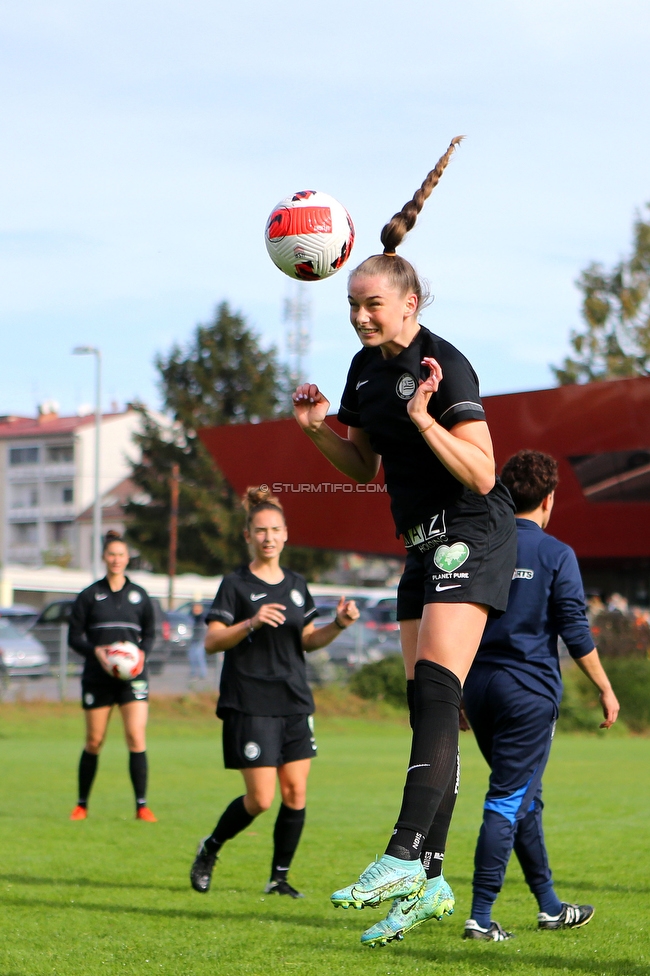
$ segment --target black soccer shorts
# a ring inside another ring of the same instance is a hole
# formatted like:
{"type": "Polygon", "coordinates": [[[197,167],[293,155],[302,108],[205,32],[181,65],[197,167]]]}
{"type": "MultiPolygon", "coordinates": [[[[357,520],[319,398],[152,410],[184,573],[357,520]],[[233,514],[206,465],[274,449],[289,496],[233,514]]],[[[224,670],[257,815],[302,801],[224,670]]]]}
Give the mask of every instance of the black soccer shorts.
{"type": "Polygon", "coordinates": [[[224,711],[223,724],[223,743],[224,765],[226,769],[237,769],[261,767],[278,767],[287,763],[314,757],[317,753],[312,716],[303,714],[287,716],[254,716],[229,709],[224,711]]]}
{"type": "Polygon", "coordinates": [[[133,701],[148,701],[149,686],[147,673],[143,672],[135,678],[127,681],[113,677],[107,674],[103,676],[92,676],[87,679],[82,677],[81,689],[82,693],[82,708],[86,710],[115,705],[123,705],[133,701]]]}
{"type": "Polygon", "coordinates": [[[511,499],[506,489],[499,482],[488,496],[479,496],[435,514],[406,533],[407,555],[405,569],[398,587],[397,620],[420,619],[425,603],[473,603],[489,606],[491,616],[499,616],[506,611],[510,586],[516,563],[517,544],[516,527],[511,499]]]}

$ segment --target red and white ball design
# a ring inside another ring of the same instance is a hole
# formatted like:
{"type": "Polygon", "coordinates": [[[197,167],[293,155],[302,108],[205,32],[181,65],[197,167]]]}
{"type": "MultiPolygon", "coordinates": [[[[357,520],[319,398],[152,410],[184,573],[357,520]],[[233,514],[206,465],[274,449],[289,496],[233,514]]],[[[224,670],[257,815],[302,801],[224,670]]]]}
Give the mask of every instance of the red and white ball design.
{"type": "Polygon", "coordinates": [[[116,642],[109,647],[107,651],[107,660],[113,676],[123,680],[130,680],[138,676],[140,660],[138,647],[134,644],[130,642],[116,642]]]}
{"type": "Polygon", "coordinates": [[[345,264],[351,252],[355,236],[354,225],[346,209],[332,197],[319,191],[306,190],[299,192],[277,204],[268,219],[265,231],[265,242],[269,255],[277,267],[290,277],[304,281],[320,280],[331,276],[345,264]]]}

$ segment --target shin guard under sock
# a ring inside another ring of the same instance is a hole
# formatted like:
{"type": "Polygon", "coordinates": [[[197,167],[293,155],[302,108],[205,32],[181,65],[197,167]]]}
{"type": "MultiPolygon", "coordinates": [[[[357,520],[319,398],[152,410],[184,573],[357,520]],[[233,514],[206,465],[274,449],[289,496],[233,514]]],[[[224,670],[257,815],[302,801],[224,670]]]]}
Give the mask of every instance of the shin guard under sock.
{"type": "Polygon", "coordinates": [[[414,704],[415,727],[401,810],[393,836],[385,852],[400,859],[413,860],[420,857],[423,842],[428,833],[455,767],[458,752],[459,714],[462,691],[459,680],[451,671],[433,662],[420,660],[415,665],[414,704]]]}
{"type": "Polygon", "coordinates": [[[428,879],[439,877],[442,873],[444,856],[448,832],[458,793],[460,778],[460,754],[457,754],[456,766],[441,801],[423,846],[421,857],[424,869],[428,879]]]}
{"type": "Polygon", "coordinates": [[[255,818],[246,811],[244,804],[244,796],[241,796],[232,801],[230,805],[226,808],[218,822],[211,836],[206,839],[204,846],[207,852],[211,854],[216,854],[227,840],[231,839],[248,826],[255,818]]]}
{"type": "Polygon", "coordinates": [[[78,805],[86,808],[88,799],[97,769],[98,761],[98,755],[90,753],[83,749],[80,759],[78,770],[78,805]]]}
{"type": "Polygon", "coordinates": [[[129,772],[135,795],[136,805],[138,808],[146,806],[148,768],[146,751],[129,753],[129,772]]]}
{"type": "Polygon", "coordinates": [[[274,828],[274,850],[271,868],[271,881],[285,880],[294,855],[299,843],[305,820],[305,808],[298,810],[287,807],[281,803],[274,828]]]}

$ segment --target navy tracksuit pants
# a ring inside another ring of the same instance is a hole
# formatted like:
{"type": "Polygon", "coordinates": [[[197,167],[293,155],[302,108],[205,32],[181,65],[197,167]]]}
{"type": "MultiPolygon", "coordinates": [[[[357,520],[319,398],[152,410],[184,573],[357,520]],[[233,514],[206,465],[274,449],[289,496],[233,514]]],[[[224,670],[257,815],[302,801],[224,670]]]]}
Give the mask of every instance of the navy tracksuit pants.
{"type": "Polygon", "coordinates": [[[465,710],[481,751],[491,770],[482,823],[476,848],[473,892],[484,902],[493,902],[501,889],[513,847],[531,891],[539,901],[553,886],[542,830],[542,776],[548,759],[557,716],[557,707],[551,700],[527,690],[508,671],[488,665],[475,664],[468,675],[463,691],[465,710]]]}

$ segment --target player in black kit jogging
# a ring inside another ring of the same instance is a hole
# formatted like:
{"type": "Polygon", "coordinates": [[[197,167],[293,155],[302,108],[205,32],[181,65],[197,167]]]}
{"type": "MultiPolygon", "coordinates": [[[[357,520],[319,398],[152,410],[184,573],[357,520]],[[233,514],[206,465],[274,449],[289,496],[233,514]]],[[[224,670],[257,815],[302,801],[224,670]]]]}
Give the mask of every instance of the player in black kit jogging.
{"type": "Polygon", "coordinates": [[[293,394],[296,421],[335,467],[359,483],[371,482],[382,463],[396,529],[404,538],[408,557],[397,595],[413,740],[401,810],[385,854],[365,870],[357,882],[331,895],[334,905],[361,907],[395,901],[387,917],[362,935],[364,945],[385,944],[421,922],[453,910],[453,894],[442,876],[442,858],[458,785],[458,727],[462,685],[471,665],[489,614],[505,611],[516,555],[514,509],[509,494],[496,478],[493,451],[474,369],[453,345],[421,326],[417,318],[426,297],[415,269],[395,252],[443,172],[459,139],[455,139],[412,199],[381,231],[384,254],[372,256],[351,272],[348,289],[351,321],[363,346],[351,363],[338,417],[348,428],[347,437],[339,437],[325,421],[330,404],[315,385],[304,383],[293,394]]]}
{"type": "Polygon", "coordinates": [[[287,528],[279,499],[262,489],[249,488],[243,501],[247,514],[245,537],[252,555],[250,564],[224,577],[207,617],[206,652],[225,651],[217,713],[223,720],[224,767],[241,770],[247,793],[233,800],[222,814],[212,834],[201,841],[190,874],[191,884],[198,892],[208,892],[216,858],[223,844],[250,825],[254,818],[272,805],[278,777],[282,800],[274,828],[274,849],[270,878],[265,893],[303,897],[288,883],[287,875],[301,835],[305,819],[306,789],[311,759],[316,753],[312,717],[314,701],[306,679],[304,652],[325,647],[360,616],[355,604],[341,597],[334,621],[316,630],[313,621],[318,612],[303,577],[280,565],[280,557],[287,538],[287,528]]]}
{"type": "Polygon", "coordinates": [[[129,770],[136,801],[136,819],[155,823],[156,818],[146,804],[147,764],[145,733],[148,713],[148,679],[145,660],[155,640],[155,624],[152,604],[145,590],[132,582],[124,574],[129,561],[128,547],[117,532],[110,530],[106,533],[103,555],[107,570],[106,576],[81,592],[76,599],[71,612],[69,631],[69,645],[86,659],[82,675],[82,704],[86,720],[86,741],[79,765],[79,785],[78,802],[69,818],[73,820],[86,820],[88,800],[112,709],[115,704],[120,706],[129,757],[129,770]],[[140,674],[128,681],[113,677],[107,665],[106,650],[112,643],[126,641],[136,644],[140,650],[140,674]]]}

